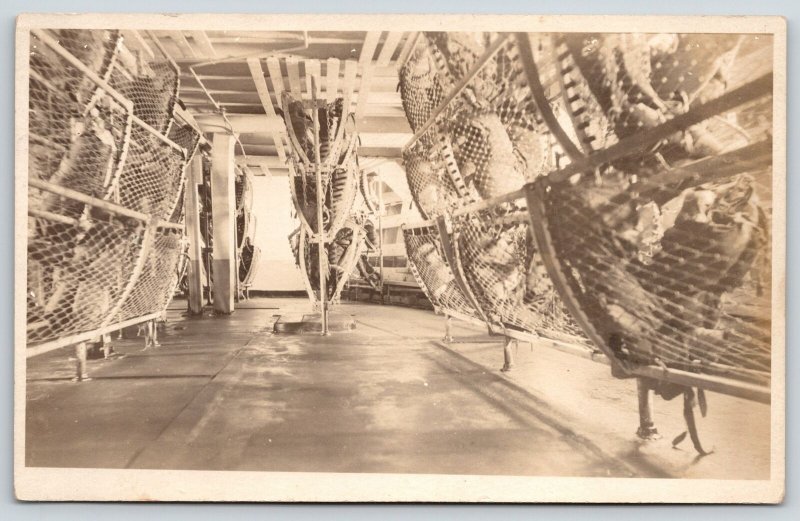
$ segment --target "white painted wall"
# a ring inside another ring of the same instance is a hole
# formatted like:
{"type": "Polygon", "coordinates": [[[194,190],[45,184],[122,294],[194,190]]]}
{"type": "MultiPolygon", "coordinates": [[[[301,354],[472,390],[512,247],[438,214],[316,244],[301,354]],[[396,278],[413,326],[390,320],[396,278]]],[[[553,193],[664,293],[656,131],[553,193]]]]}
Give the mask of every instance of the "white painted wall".
{"type": "Polygon", "coordinates": [[[296,266],[287,237],[296,227],[296,221],[291,218],[292,205],[287,176],[277,176],[271,177],[253,176],[253,212],[257,219],[256,244],[261,248],[261,260],[251,290],[288,291],[305,291],[299,270],[296,266]]]}

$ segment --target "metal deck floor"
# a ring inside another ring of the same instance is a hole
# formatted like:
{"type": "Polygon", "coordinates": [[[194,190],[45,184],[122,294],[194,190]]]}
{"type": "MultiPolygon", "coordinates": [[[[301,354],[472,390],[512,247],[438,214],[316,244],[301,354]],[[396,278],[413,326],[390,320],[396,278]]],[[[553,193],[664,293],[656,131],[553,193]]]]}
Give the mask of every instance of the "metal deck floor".
{"type": "MultiPolygon", "coordinates": [[[[160,349],[143,351],[143,339],[118,341],[114,358],[89,361],[90,382],[69,382],[74,371],[68,348],[28,360],[26,459],[28,466],[281,471],[485,474],[556,476],[634,476],[763,479],[769,476],[769,407],[723,396],[709,395],[710,413],[699,426],[706,445],[715,447],[716,453],[699,459],[686,441],[679,450],[671,447],[671,439],[684,430],[681,399],[668,402],[656,399],[656,422],[665,439],[645,443],[634,436],[637,421],[635,382],[611,379],[608,367],[542,347],[519,344],[516,368],[510,373],[499,373],[503,357],[500,343],[436,344],[444,332],[443,319],[427,311],[389,306],[342,303],[338,311],[355,315],[357,330],[328,336],[271,334],[276,315],[308,311],[307,299],[253,299],[229,317],[182,318],[185,302],[174,301],[160,349]]],[[[456,323],[455,336],[481,334],[480,329],[456,323]]]]}

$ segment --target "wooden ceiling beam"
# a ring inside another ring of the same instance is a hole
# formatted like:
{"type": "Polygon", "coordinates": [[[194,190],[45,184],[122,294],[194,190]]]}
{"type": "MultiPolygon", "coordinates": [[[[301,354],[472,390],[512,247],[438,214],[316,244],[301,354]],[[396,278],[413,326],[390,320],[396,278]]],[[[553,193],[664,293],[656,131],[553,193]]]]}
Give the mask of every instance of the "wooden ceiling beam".
{"type": "Polygon", "coordinates": [[[139,31],[135,30],[122,30],[121,33],[126,47],[131,50],[141,52],[144,56],[145,60],[155,60],[155,53],[149,44],[145,40],[139,31]]]}
{"type": "Polygon", "coordinates": [[[206,57],[214,58],[217,57],[217,53],[205,31],[190,31],[189,33],[195,43],[206,57]]]}
{"type": "MultiPolygon", "coordinates": [[[[249,58],[247,62],[261,102],[267,116],[273,117],[277,117],[272,101],[261,64],[261,60],[256,58],[249,58]]],[[[280,133],[272,133],[271,136],[274,142],[280,158],[284,161],[286,158],[280,133]]]]}
{"type": "Polygon", "coordinates": [[[198,57],[196,53],[192,47],[189,43],[186,37],[182,31],[167,31],[167,35],[177,46],[181,50],[182,56],[194,59],[198,57]]]}
{"type": "Polygon", "coordinates": [[[363,118],[369,94],[369,87],[373,72],[373,57],[382,32],[378,31],[367,32],[362,48],[359,60],[359,65],[362,69],[361,79],[358,90],[358,101],[355,113],[356,129],[359,123],[363,118]]]}
{"type": "Polygon", "coordinates": [[[386,40],[385,40],[376,63],[377,66],[387,66],[391,60],[404,33],[397,31],[390,31],[387,36],[386,40]]]}
{"type": "Polygon", "coordinates": [[[329,58],[326,62],[326,71],[324,83],[325,92],[325,96],[328,102],[331,103],[338,97],[339,79],[340,69],[340,60],[336,58],[329,58]]]}

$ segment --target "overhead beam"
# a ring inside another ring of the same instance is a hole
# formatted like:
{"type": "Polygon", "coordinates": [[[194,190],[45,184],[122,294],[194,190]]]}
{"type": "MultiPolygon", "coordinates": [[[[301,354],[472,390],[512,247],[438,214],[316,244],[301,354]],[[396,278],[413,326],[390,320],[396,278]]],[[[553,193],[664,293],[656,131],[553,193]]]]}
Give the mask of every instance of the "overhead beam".
{"type": "MultiPolygon", "coordinates": [[[[256,114],[248,115],[228,115],[227,117],[233,132],[239,134],[258,133],[262,133],[271,135],[285,131],[285,125],[283,119],[277,116],[271,116],[256,114]]],[[[199,114],[194,117],[198,124],[204,132],[217,133],[224,133],[229,132],[227,123],[221,114],[199,114]]]]}
{"type": "Polygon", "coordinates": [[[276,156],[266,155],[253,155],[249,154],[245,157],[241,156],[237,156],[236,163],[241,166],[262,166],[271,169],[284,169],[288,166],[276,156]]]}

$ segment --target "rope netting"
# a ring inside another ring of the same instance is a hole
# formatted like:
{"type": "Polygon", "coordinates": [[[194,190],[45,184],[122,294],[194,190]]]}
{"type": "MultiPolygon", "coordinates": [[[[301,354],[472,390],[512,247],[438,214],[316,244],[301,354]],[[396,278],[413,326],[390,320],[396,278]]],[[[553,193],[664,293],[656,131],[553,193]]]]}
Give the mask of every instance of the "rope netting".
{"type": "Polygon", "coordinates": [[[284,115],[292,146],[292,161],[294,172],[290,185],[296,208],[301,219],[313,234],[318,232],[317,215],[317,193],[316,176],[319,171],[323,196],[323,227],[327,235],[333,235],[342,227],[349,216],[359,187],[359,171],[354,147],[356,139],[354,113],[344,114],[344,98],[339,98],[316,109],[307,109],[302,101],[293,99],[287,91],[283,93],[284,115]],[[312,110],[317,110],[319,135],[314,134],[312,110]],[[320,164],[315,164],[315,141],[319,143],[320,164]]]}
{"type": "Polygon", "coordinates": [[[127,286],[133,280],[135,266],[144,249],[146,226],[139,220],[119,219],[112,215],[104,215],[89,208],[77,218],[70,216],[76,201],[61,197],[59,204],[54,205],[45,213],[34,212],[28,216],[27,277],[27,340],[30,345],[97,329],[105,325],[114,309],[118,307],[127,286]]]}
{"type": "MultiPolygon", "coordinates": [[[[452,243],[454,267],[450,274],[462,279],[459,296],[478,308],[478,314],[496,330],[512,330],[583,344],[586,340],[561,303],[532,241],[524,202],[506,202],[491,208],[480,207],[479,201],[498,197],[522,188],[525,183],[547,173],[556,163],[556,148],[536,107],[517,48],[513,43],[496,40],[498,35],[484,34],[430,33],[421,41],[442,84],[452,87],[466,80],[460,96],[455,97],[422,128],[417,129],[416,139],[403,152],[411,194],[425,217],[452,216],[452,233],[437,240],[452,243]],[[483,58],[491,46],[487,59],[483,58]]],[[[417,255],[416,244],[407,242],[410,259],[417,255]]],[[[416,272],[425,272],[423,258],[414,263],[416,272]]],[[[423,285],[440,282],[422,277],[423,285]]],[[[431,273],[441,273],[441,268],[434,268],[431,273]]],[[[414,57],[427,54],[417,51],[414,57]]]]}
{"type": "MultiPolygon", "coordinates": [[[[121,103],[72,63],[66,60],[58,51],[73,52],[98,76],[104,77],[109,69],[118,46],[116,32],[64,30],[45,35],[57,40],[57,49],[35,34],[31,34],[30,53],[29,115],[29,177],[64,186],[95,197],[109,198],[120,174],[133,121],[131,107],[121,103]]],[[[50,196],[42,200],[33,194],[31,204],[40,205],[44,209],[51,205],[50,196]]]]}
{"type": "Polygon", "coordinates": [[[181,258],[184,254],[185,248],[182,229],[168,228],[156,228],[153,232],[141,265],[141,271],[128,297],[122,305],[116,320],[121,321],[164,310],[170,302],[179,281],[181,258]]]}
{"type": "MultiPolygon", "coordinates": [[[[448,86],[433,111],[418,94],[404,94],[407,115],[430,113],[428,121],[411,123],[416,133],[405,153],[410,188],[423,216],[449,216],[453,234],[437,238],[439,245],[451,243],[456,267],[450,273],[470,290],[463,297],[476,304],[489,324],[585,344],[584,333],[617,364],[631,370],[643,366],[658,366],[766,385],[769,381],[770,349],[771,106],[771,82],[761,76],[772,71],[771,39],[762,35],[517,35],[430,33],[421,39],[406,68],[435,68],[436,84],[448,86]],[[450,146],[453,161],[441,157],[442,144],[450,146]]],[[[437,279],[442,256],[427,258],[413,227],[405,233],[409,259],[434,306],[442,307],[430,288],[448,286],[437,279]]]]}
{"type": "Polygon", "coordinates": [[[35,353],[91,339],[121,323],[157,314],[165,308],[177,285],[182,252],[182,199],[185,170],[201,136],[187,124],[173,120],[172,107],[177,95],[177,70],[151,66],[135,58],[125,47],[117,30],[34,30],[30,39],[29,130],[28,267],[27,275],[28,343],[35,353]],[[150,90],[130,90],[144,76],[153,80],[150,90]]]}
{"type": "MultiPolygon", "coordinates": [[[[650,145],[542,190],[543,222],[551,236],[554,252],[572,294],[596,333],[617,360],[627,365],[653,364],[769,385],[771,354],[771,265],[770,252],[771,205],[759,201],[771,201],[771,89],[743,93],[730,109],[720,109],[650,145]]],[[[736,35],[664,35],[650,36],[573,34],[557,40],[556,58],[566,87],[567,110],[575,120],[597,113],[604,115],[607,129],[584,127],[583,142],[589,154],[665,123],[679,115],[697,113],[701,107],[771,70],[771,39],[736,35]]]]}
{"type": "Polygon", "coordinates": [[[256,274],[260,259],[261,251],[259,247],[254,245],[252,239],[248,238],[245,242],[240,252],[240,256],[238,272],[238,278],[241,286],[247,288],[252,284],[256,274]]]}
{"type": "Polygon", "coordinates": [[[403,227],[403,237],[408,259],[408,265],[417,282],[436,310],[460,315],[477,319],[481,318],[480,312],[476,310],[459,285],[442,249],[442,244],[438,229],[434,224],[422,226],[408,227],[403,227]]]}
{"type": "Polygon", "coordinates": [[[318,242],[307,233],[302,225],[289,237],[290,245],[295,256],[298,267],[304,272],[306,287],[310,299],[315,306],[320,302],[320,262],[325,276],[326,300],[333,304],[338,302],[345,285],[356,268],[364,250],[366,232],[363,223],[356,219],[350,219],[339,230],[330,242],[326,242],[325,247],[320,256],[318,242]]]}

